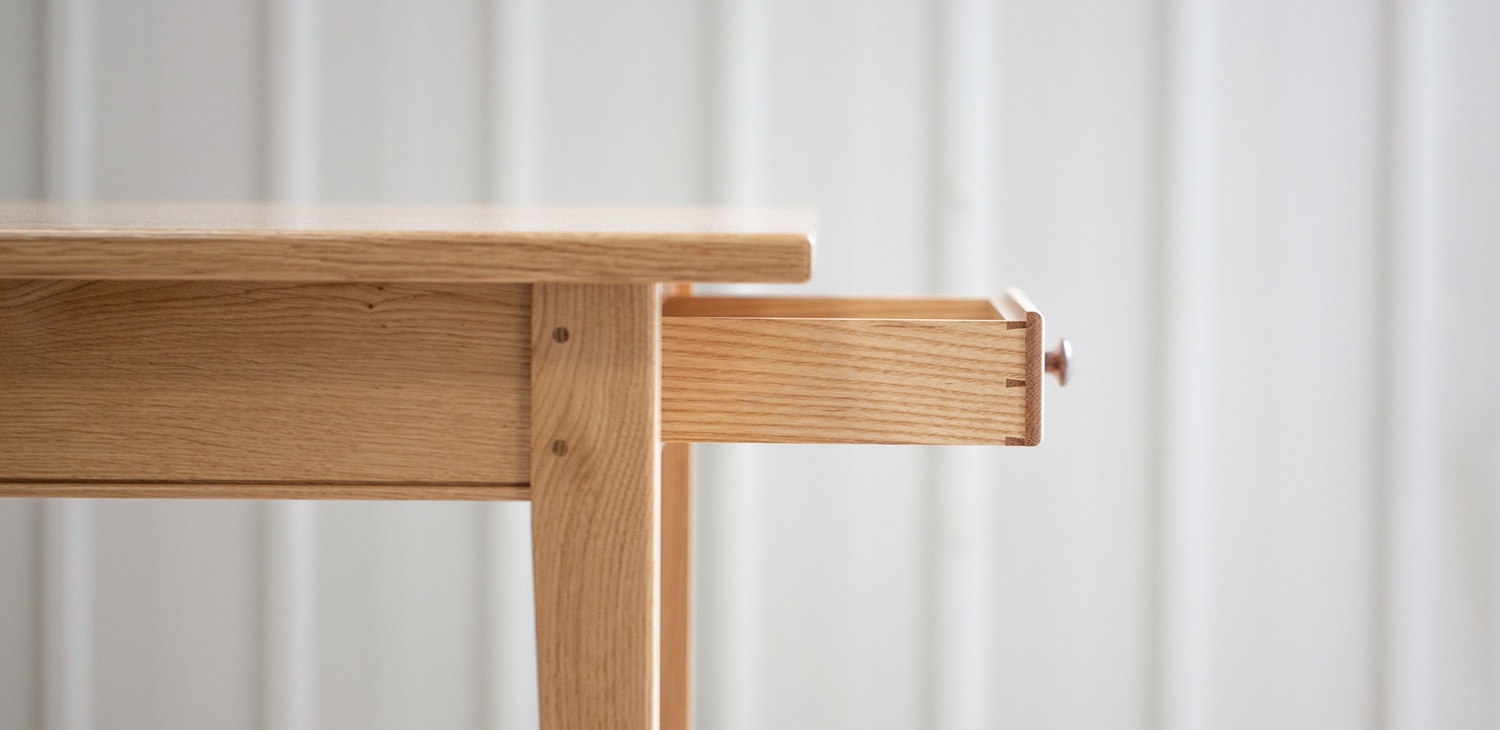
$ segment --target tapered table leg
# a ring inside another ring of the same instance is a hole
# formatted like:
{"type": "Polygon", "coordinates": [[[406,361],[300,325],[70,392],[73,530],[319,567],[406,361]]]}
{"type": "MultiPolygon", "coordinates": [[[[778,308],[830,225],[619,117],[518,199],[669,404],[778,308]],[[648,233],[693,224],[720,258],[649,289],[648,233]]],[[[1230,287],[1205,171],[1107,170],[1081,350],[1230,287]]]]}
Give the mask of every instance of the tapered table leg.
{"type": "Polygon", "coordinates": [[[659,725],[660,517],[660,303],[656,284],[536,284],[533,289],[532,328],[532,487],[534,558],[541,722],[543,730],[653,730],[659,725]]]}

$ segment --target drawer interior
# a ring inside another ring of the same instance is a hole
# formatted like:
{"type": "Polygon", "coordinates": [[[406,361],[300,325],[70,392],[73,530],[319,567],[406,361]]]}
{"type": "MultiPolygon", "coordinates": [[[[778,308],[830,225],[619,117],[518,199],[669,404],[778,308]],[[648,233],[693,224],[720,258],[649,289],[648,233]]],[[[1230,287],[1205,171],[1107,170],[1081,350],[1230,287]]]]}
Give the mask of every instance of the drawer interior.
{"type": "Polygon", "coordinates": [[[662,327],[662,428],[664,441],[697,442],[944,444],[1035,445],[1041,437],[1042,318],[1021,293],[1013,291],[997,304],[984,299],[884,298],[674,297],[664,301],[662,327]]]}

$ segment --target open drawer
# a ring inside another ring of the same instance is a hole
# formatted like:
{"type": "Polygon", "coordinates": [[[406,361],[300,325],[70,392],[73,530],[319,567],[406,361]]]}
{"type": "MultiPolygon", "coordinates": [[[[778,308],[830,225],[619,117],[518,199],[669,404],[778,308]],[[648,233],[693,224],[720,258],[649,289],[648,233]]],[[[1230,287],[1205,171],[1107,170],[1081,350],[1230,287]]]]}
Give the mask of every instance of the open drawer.
{"type": "Polygon", "coordinates": [[[701,442],[1035,445],[1042,439],[1043,318],[1022,292],[1011,288],[998,306],[986,300],[920,298],[910,299],[675,297],[664,301],[662,324],[662,441],[701,442]]]}

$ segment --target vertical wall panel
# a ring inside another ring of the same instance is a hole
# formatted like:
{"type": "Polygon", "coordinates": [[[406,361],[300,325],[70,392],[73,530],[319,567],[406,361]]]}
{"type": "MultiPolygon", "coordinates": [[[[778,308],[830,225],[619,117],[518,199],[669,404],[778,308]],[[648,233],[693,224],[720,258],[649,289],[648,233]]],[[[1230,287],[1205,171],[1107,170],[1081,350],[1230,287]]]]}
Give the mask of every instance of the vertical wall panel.
{"type": "Polygon", "coordinates": [[[763,605],[759,598],[767,568],[759,553],[763,511],[769,507],[761,496],[765,447],[750,445],[700,445],[697,457],[694,611],[695,726],[717,730],[753,730],[762,726],[766,649],[764,639],[763,605]]]}
{"type": "Polygon", "coordinates": [[[763,623],[754,630],[761,643],[756,685],[763,693],[752,701],[768,726],[795,728],[834,727],[900,728],[918,726],[922,720],[925,659],[922,642],[926,625],[923,565],[926,552],[922,453],[914,447],[837,447],[787,446],[763,449],[759,502],[753,509],[762,528],[758,536],[756,575],[763,580],[753,596],[755,615],[763,623]]]}
{"type": "Polygon", "coordinates": [[[376,569],[373,603],[376,668],[372,699],[373,727],[397,728],[430,727],[476,727],[479,719],[479,646],[474,639],[478,635],[477,548],[475,504],[427,504],[417,511],[400,509],[405,505],[391,504],[373,506],[378,515],[374,526],[378,539],[368,546],[376,569]]]}
{"type": "Polygon", "coordinates": [[[96,45],[94,0],[44,0],[42,31],[43,52],[42,179],[41,191],[46,197],[65,200],[84,200],[93,195],[96,163],[94,159],[95,143],[96,45]]]}
{"type": "Polygon", "coordinates": [[[1492,728],[1500,719],[1495,689],[1500,685],[1500,468],[1500,391],[1490,373],[1500,350],[1500,248],[1500,217],[1492,203],[1500,192],[1500,104],[1492,90],[1500,64],[1494,41],[1500,31],[1500,13],[1488,5],[1453,2],[1405,2],[1397,4],[1393,96],[1395,157],[1393,279],[1405,311],[1393,314],[1399,329],[1390,337],[1392,475],[1389,668],[1386,676],[1390,727],[1492,728]]]}
{"type": "Polygon", "coordinates": [[[816,2],[768,2],[766,11],[767,34],[758,55],[764,64],[764,186],[761,205],[815,205],[819,213],[819,233],[814,290],[829,292],[915,293],[926,288],[932,243],[931,174],[932,22],[927,4],[887,0],[873,4],[823,0],[816,2]]]}
{"type": "Polygon", "coordinates": [[[1065,728],[1139,728],[1152,726],[1147,698],[1151,673],[1150,601],[1153,488],[1150,460],[1155,416],[1152,390],[1158,332],[1155,316],[1158,158],[1157,125],[1159,14],[1156,2],[1012,2],[1002,4],[998,43],[1000,216],[995,268],[998,281],[1023,286],[1045,315],[1047,347],[1066,336],[1077,345],[1077,374],[1065,389],[1047,375],[1045,441],[1036,449],[998,449],[987,524],[993,541],[989,708],[996,727],[1065,728]]]}
{"type": "Polygon", "coordinates": [[[1442,529],[1439,513],[1442,492],[1436,469],[1441,414],[1438,405],[1441,327],[1432,326],[1442,314],[1440,260],[1441,141],[1438,133],[1445,108],[1442,78],[1443,3],[1417,0],[1392,3],[1387,20],[1389,79],[1387,85],[1388,190],[1386,284],[1390,288],[1385,319],[1383,476],[1385,485],[1383,619],[1381,718],[1386,728],[1408,730],[1436,726],[1444,714],[1438,711],[1439,689],[1443,684],[1438,641],[1440,609],[1445,603],[1439,583],[1442,529]]]}
{"type": "Polygon", "coordinates": [[[260,726],[265,730],[310,730],[317,726],[317,607],[320,596],[317,571],[318,503],[305,501],[273,501],[260,504],[260,546],[259,594],[257,598],[261,608],[259,651],[260,726]]]}
{"type": "Polygon", "coordinates": [[[232,502],[158,502],[98,501],[95,516],[95,579],[97,644],[94,717],[98,727],[200,728],[210,726],[227,729],[256,727],[260,715],[255,666],[260,636],[256,629],[258,555],[253,548],[259,530],[247,504],[232,502]]]}
{"type": "Polygon", "coordinates": [[[43,55],[42,8],[41,0],[9,0],[0,5],[0,197],[9,198],[37,197],[41,192],[42,92],[43,55]]]}
{"type": "Polygon", "coordinates": [[[1158,579],[1161,591],[1156,613],[1158,694],[1153,715],[1161,727],[1177,730],[1205,727],[1212,679],[1207,635],[1212,617],[1206,608],[1206,586],[1213,576],[1209,520],[1212,492],[1207,476],[1207,429],[1211,414],[1208,394],[1212,353],[1207,349],[1214,313],[1212,228],[1215,218],[1213,178],[1216,108],[1220,65],[1217,53],[1219,26],[1214,0],[1176,0],[1165,4],[1162,110],[1162,243],[1159,271],[1162,286],[1157,308],[1162,328],[1153,384],[1160,408],[1158,455],[1158,579]]]}
{"type": "Polygon", "coordinates": [[[1200,521],[1198,541],[1171,549],[1205,551],[1203,570],[1191,576],[1195,616],[1174,616],[1167,631],[1194,627],[1199,678],[1184,701],[1196,704],[1184,727],[1368,727],[1374,706],[1375,484],[1377,305],[1380,176],[1379,119],[1380,18],[1375,7],[1356,2],[1316,5],[1224,2],[1213,25],[1187,30],[1213,33],[1214,94],[1194,100],[1211,107],[1212,143],[1192,152],[1208,156],[1207,193],[1178,199],[1177,204],[1208,206],[1199,244],[1211,248],[1213,265],[1193,273],[1208,278],[1199,300],[1170,302],[1176,308],[1206,307],[1211,317],[1201,339],[1185,346],[1203,348],[1206,386],[1194,395],[1205,399],[1196,478],[1208,501],[1191,518],[1200,521]],[[1336,367],[1320,367],[1321,352],[1347,353],[1336,367]]]}
{"type": "Polygon", "coordinates": [[[39,685],[40,726],[49,730],[89,730],[94,727],[99,650],[97,646],[94,556],[94,500],[46,500],[42,504],[39,571],[41,575],[39,598],[41,621],[37,632],[41,638],[39,685]]]}
{"type": "Polygon", "coordinates": [[[96,7],[94,123],[97,127],[93,156],[96,196],[103,199],[235,200],[255,198],[261,191],[262,114],[260,109],[262,74],[260,49],[262,20],[258,5],[250,0],[137,0],[130,2],[101,2],[96,7]]]}
{"type": "Polygon", "coordinates": [[[485,74],[487,98],[485,140],[488,154],[487,189],[491,201],[512,204],[535,203],[540,194],[541,176],[539,171],[542,132],[541,0],[493,0],[488,7],[488,33],[485,46],[485,74]]]}
{"type": "Polygon", "coordinates": [[[647,3],[566,1],[545,3],[541,14],[542,38],[539,63],[542,76],[542,105],[539,136],[543,156],[539,168],[541,193],[549,203],[640,204],[692,204],[703,199],[702,156],[704,151],[703,10],[700,0],[655,0],[647,3]]]}
{"type": "Polygon", "coordinates": [[[518,502],[500,502],[485,507],[481,512],[479,555],[481,590],[483,594],[483,628],[478,638],[483,642],[480,699],[481,726],[490,730],[523,730],[536,727],[539,722],[539,698],[530,533],[530,504],[518,502]]]}
{"type": "Polygon", "coordinates": [[[444,202],[477,201],[485,184],[480,123],[484,116],[484,55],[480,48],[487,31],[486,14],[478,0],[445,0],[441,2],[330,0],[320,6],[319,152],[320,196],[333,201],[444,202]]]}
{"type": "Polygon", "coordinates": [[[478,725],[481,659],[479,642],[478,547],[475,505],[464,503],[325,503],[319,511],[317,554],[319,558],[317,728],[472,727],[478,725]]]}
{"type": "Polygon", "coordinates": [[[1436,707],[1429,725],[1456,728],[1494,727],[1500,723],[1500,541],[1500,386],[1493,374],[1500,359],[1500,205],[1500,98],[1495,89],[1500,73],[1500,9],[1492,3],[1445,3],[1438,143],[1437,218],[1434,222],[1442,284],[1436,334],[1439,420],[1436,468],[1442,492],[1438,528],[1429,533],[1436,541],[1432,547],[1441,560],[1436,577],[1439,599],[1435,603],[1435,661],[1424,680],[1436,707]]]}
{"type": "Polygon", "coordinates": [[[41,542],[39,533],[41,509],[40,503],[34,500],[0,500],[0,727],[28,730],[39,727],[41,655],[39,600],[41,542]]]}
{"type": "Polygon", "coordinates": [[[325,728],[372,728],[380,725],[375,687],[382,661],[401,660],[387,657],[376,631],[377,611],[388,610],[374,602],[381,570],[374,560],[376,533],[376,505],[354,504],[350,505],[326,504],[319,514],[316,550],[319,579],[316,623],[318,630],[316,653],[318,657],[317,702],[317,726],[325,728]]]}
{"type": "Polygon", "coordinates": [[[262,49],[265,130],[262,162],[265,172],[265,194],[270,199],[287,202],[312,202],[317,190],[320,94],[319,33],[321,26],[318,0],[267,0],[264,11],[265,37],[262,49]]]}

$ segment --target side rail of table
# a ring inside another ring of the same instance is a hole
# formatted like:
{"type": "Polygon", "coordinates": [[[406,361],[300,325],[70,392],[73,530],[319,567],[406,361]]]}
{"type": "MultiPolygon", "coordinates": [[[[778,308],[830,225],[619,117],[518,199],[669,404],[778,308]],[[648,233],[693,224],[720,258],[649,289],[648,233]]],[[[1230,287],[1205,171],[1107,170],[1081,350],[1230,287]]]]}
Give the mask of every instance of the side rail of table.
{"type": "Polygon", "coordinates": [[[525,499],[530,496],[531,284],[494,284],[0,280],[0,496],[381,499],[525,499]]]}

